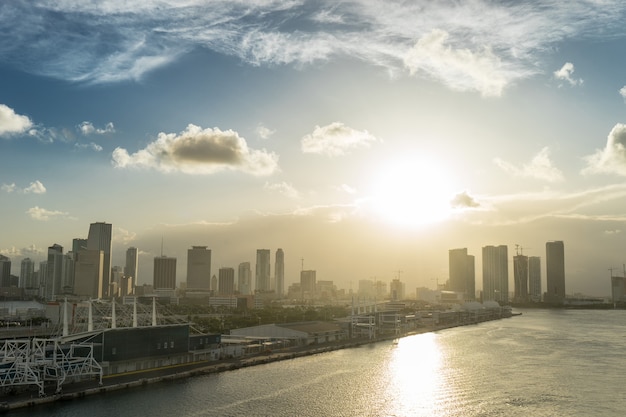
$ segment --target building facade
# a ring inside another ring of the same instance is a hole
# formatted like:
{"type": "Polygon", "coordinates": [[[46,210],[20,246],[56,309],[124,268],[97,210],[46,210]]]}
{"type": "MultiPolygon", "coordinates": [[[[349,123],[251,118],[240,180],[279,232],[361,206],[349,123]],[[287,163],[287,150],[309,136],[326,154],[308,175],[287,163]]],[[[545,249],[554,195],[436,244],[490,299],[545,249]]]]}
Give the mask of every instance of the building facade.
{"type": "Polygon", "coordinates": [[[173,257],[162,256],[154,258],[153,286],[154,290],[176,290],[176,267],[177,259],[173,257]]]}
{"type": "Polygon", "coordinates": [[[102,289],[104,261],[104,251],[100,250],[85,250],[79,250],[75,266],[74,293],[81,298],[92,299],[98,299],[103,297],[102,289]]]}
{"type": "Polygon", "coordinates": [[[281,298],[284,294],[284,252],[280,247],[276,252],[275,259],[275,288],[276,294],[281,298]]]}
{"type": "Polygon", "coordinates": [[[221,267],[219,271],[218,294],[222,296],[227,296],[235,294],[235,289],[234,268],[226,267],[221,267]]]}
{"type": "Polygon", "coordinates": [[[514,265],[514,301],[516,302],[523,303],[528,301],[528,289],[529,267],[529,257],[519,254],[513,257],[514,265]]]}
{"type": "Polygon", "coordinates": [[[187,290],[210,290],[211,266],[211,250],[206,247],[208,246],[192,246],[192,248],[187,251],[187,290]]]}
{"type": "Polygon", "coordinates": [[[138,249],[135,247],[129,247],[126,251],[124,271],[124,275],[127,280],[130,280],[130,284],[133,288],[137,284],[138,276],[138,249]]]}
{"type": "Polygon", "coordinates": [[[468,255],[466,248],[449,250],[449,290],[457,292],[463,293],[465,301],[471,301],[475,299],[475,260],[473,255],[468,255]]]}
{"type": "Polygon", "coordinates": [[[540,257],[535,256],[531,256],[529,259],[529,299],[534,302],[540,302],[542,298],[541,271],[541,264],[540,257]]]}
{"type": "Polygon", "coordinates": [[[239,293],[243,295],[248,295],[252,293],[251,288],[251,266],[250,262],[241,262],[238,267],[238,273],[237,288],[239,293]]]}
{"type": "Polygon", "coordinates": [[[551,241],[546,243],[546,274],[547,286],[544,301],[550,303],[555,303],[559,304],[564,302],[565,298],[565,282],[564,245],[563,241],[551,241]]]}
{"type": "Polygon", "coordinates": [[[270,273],[270,249],[258,249],[256,256],[255,281],[255,292],[268,292],[271,290],[270,273]]]}
{"type": "Polygon", "coordinates": [[[502,304],[508,303],[508,249],[506,245],[500,245],[498,246],[486,246],[482,248],[482,253],[483,297],[483,301],[496,301],[502,304]]]}
{"type": "Polygon", "coordinates": [[[104,297],[108,295],[107,292],[109,287],[112,264],[111,258],[112,248],[112,224],[101,222],[91,223],[90,226],[87,241],[87,250],[101,250],[104,254],[103,268],[102,295],[104,297]]]}

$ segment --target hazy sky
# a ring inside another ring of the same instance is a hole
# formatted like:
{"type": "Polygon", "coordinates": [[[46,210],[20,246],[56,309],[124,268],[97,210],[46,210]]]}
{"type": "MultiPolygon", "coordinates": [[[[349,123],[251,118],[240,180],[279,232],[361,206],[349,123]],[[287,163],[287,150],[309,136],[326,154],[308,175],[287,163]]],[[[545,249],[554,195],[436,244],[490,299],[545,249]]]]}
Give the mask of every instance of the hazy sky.
{"type": "Polygon", "coordinates": [[[609,267],[621,271],[626,260],[626,5],[620,0],[556,1],[410,1],[146,0],[142,1],[14,0],[0,4],[0,253],[10,257],[17,275],[22,257],[44,260],[46,248],[57,242],[70,250],[72,238],[86,237],[90,222],[105,221],[114,224],[114,265],[122,265],[125,248],[136,245],[141,251],[139,284],[152,282],[152,258],[162,251],[178,258],[179,281],[185,281],[187,248],[204,244],[213,250],[213,270],[255,260],[256,248],[285,250],[287,286],[298,279],[301,266],[317,270],[317,278],[333,280],[341,287],[357,289],[359,279],[391,280],[399,275],[412,294],[417,286],[434,287],[448,278],[448,249],[466,247],[476,258],[477,289],[482,287],[481,246],[508,244],[511,282],[515,244],[527,255],[541,256],[545,291],[545,241],[565,241],[567,293],[610,294],[609,267]]]}

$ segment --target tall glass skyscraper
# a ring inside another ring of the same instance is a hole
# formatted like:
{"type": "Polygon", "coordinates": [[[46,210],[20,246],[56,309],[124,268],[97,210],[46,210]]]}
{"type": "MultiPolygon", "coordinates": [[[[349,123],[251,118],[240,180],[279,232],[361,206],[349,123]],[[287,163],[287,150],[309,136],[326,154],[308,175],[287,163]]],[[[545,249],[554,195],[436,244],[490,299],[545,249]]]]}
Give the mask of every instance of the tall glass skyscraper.
{"type": "Polygon", "coordinates": [[[258,249],[256,258],[255,281],[255,292],[267,292],[271,290],[270,275],[270,249],[258,249]]]}
{"type": "Polygon", "coordinates": [[[132,278],[132,286],[137,285],[138,265],[138,251],[136,247],[129,247],[126,252],[126,257],[124,270],[124,274],[127,280],[128,279],[132,278]]]}
{"type": "Polygon", "coordinates": [[[473,255],[468,255],[466,247],[461,249],[453,249],[449,250],[449,284],[451,291],[460,292],[464,294],[464,300],[475,300],[475,260],[473,255]]]}
{"type": "Polygon", "coordinates": [[[193,247],[187,251],[187,289],[203,290],[210,291],[211,267],[211,250],[207,249],[207,246],[191,246],[193,247]]]}
{"type": "Polygon", "coordinates": [[[278,296],[282,296],[284,293],[284,251],[280,248],[276,250],[275,265],[275,291],[278,296]]]}
{"type": "Polygon", "coordinates": [[[107,297],[109,288],[112,265],[111,261],[112,245],[112,224],[101,222],[91,223],[90,225],[87,243],[87,250],[102,250],[104,254],[104,258],[102,287],[102,295],[107,297]]]}
{"type": "Polygon", "coordinates": [[[506,245],[488,246],[482,248],[482,253],[483,289],[483,301],[497,301],[502,304],[508,302],[508,249],[506,245]]]}
{"type": "Polygon", "coordinates": [[[562,303],[565,298],[565,282],[564,259],[564,245],[563,241],[551,241],[546,243],[546,273],[547,285],[545,302],[552,303],[562,303]]]}

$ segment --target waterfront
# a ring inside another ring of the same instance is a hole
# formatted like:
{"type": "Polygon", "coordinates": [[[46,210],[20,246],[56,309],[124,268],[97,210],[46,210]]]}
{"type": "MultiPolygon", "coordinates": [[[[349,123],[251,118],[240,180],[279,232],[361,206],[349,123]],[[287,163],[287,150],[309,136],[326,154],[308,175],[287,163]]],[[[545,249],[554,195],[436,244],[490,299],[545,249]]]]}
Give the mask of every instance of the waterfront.
{"type": "Polygon", "coordinates": [[[171,382],[12,412],[8,414],[35,417],[52,415],[72,417],[89,414],[93,417],[115,415],[119,417],[141,415],[224,416],[485,416],[622,415],[625,403],[619,391],[623,377],[622,359],[626,346],[624,331],[626,311],[524,310],[522,316],[406,337],[395,342],[389,341],[307,357],[171,382]]]}

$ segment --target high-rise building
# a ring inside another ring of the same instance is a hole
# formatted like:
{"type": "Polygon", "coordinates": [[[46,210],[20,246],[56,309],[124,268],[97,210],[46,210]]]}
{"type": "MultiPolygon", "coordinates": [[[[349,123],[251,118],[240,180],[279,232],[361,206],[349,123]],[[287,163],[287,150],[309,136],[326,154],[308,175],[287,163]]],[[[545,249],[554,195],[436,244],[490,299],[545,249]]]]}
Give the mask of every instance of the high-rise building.
{"type": "Polygon", "coordinates": [[[112,224],[101,222],[91,223],[90,225],[87,243],[87,250],[102,250],[104,253],[103,278],[102,285],[102,293],[103,297],[108,295],[107,291],[109,287],[112,264],[111,260],[112,246],[112,224]]]}
{"type": "Polygon", "coordinates": [[[35,278],[34,268],[35,264],[31,259],[27,257],[21,261],[20,276],[20,287],[24,288],[28,290],[33,290],[38,288],[35,278]]]}
{"type": "Polygon", "coordinates": [[[41,297],[46,298],[45,289],[47,277],[47,261],[41,261],[39,265],[38,278],[38,283],[39,289],[38,296],[41,297]]]}
{"type": "Polygon", "coordinates": [[[508,250],[506,245],[498,246],[486,246],[482,248],[482,260],[483,290],[483,301],[488,301],[493,300],[503,304],[508,303],[508,250]]]}
{"type": "Polygon", "coordinates": [[[0,255],[0,287],[10,287],[11,271],[11,259],[3,255],[0,255]]]}
{"type": "Polygon", "coordinates": [[[191,246],[193,247],[187,251],[187,289],[196,290],[210,290],[211,266],[211,250],[206,248],[208,246],[191,246]]]}
{"type": "Polygon", "coordinates": [[[270,279],[270,249],[258,249],[256,258],[255,281],[255,292],[267,292],[271,290],[270,279]]]}
{"type": "Polygon", "coordinates": [[[44,297],[48,300],[52,300],[55,295],[62,294],[65,260],[63,254],[63,246],[56,244],[48,248],[48,253],[44,292],[44,297]]]}
{"type": "Polygon", "coordinates": [[[137,285],[138,273],[138,251],[136,247],[129,247],[126,251],[126,255],[124,271],[124,275],[128,283],[131,287],[131,294],[132,292],[132,288],[137,285]]]}
{"type": "Polygon", "coordinates": [[[79,238],[74,238],[72,241],[72,252],[74,255],[75,261],[76,259],[79,251],[87,249],[87,239],[79,238]]]}
{"type": "Polygon", "coordinates": [[[78,251],[77,259],[75,265],[74,292],[79,297],[91,299],[99,299],[103,297],[102,291],[103,287],[102,283],[103,279],[104,255],[104,251],[100,250],[90,250],[84,249],[78,251]]]}
{"type": "Polygon", "coordinates": [[[61,288],[63,294],[72,294],[74,285],[75,275],[75,255],[71,252],[67,252],[64,257],[63,275],[62,282],[62,290],[61,288]]]}
{"type": "Polygon", "coordinates": [[[304,298],[314,298],[316,290],[316,270],[302,270],[300,274],[300,278],[301,290],[304,298]]]}
{"type": "Polygon", "coordinates": [[[547,282],[546,295],[543,301],[550,303],[562,303],[565,299],[565,286],[564,253],[564,245],[563,241],[551,241],[546,243],[546,278],[547,282]]]}
{"type": "Polygon", "coordinates": [[[238,267],[238,289],[239,293],[243,295],[247,295],[251,294],[251,266],[250,262],[241,262],[238,267]]]}
{"type": "Polygon", "coordinates": [[[529,297],[531,301],[536,302],[540,302],[542,293],[541,284],[541,266],[540,257],[535,256],[531,256],[529,259],[529,297]]]}
{"type": "Polygon", "coordinates": [[[284,293],[284,251],[280,248],[276,250],[275,261],[275,291],[278,296],[282,296],[284,293]]]}
{"type": "Polygon", "coordinates": [[[390,297],[392,301],[396,301],[403,300],[405,297],[405,284],[398,279],[393,279],[390,284],[390,297]]]}
{"type": "Polygon", "coordinates": [[[177,259],[173,257],[162,256],[154,258],[154,263],[153,286],[154,290],[168,289],[172,290],[176,289],[176,263],[177,259]]]}
{"type": "Polygon", "coordinates": [[[216,275],[214,273],[213,276],[211,277],[211,281],[210,290],[214,293],[212,294],[216,294],[218,290],[218,279],[216,275]]]}
{"type": "Polygon", "coordinates": [[[459,292],[464,294],[464,300],[470,301],[475,299],[475,260],[473,255],[467,255],[467,248],[449,250],[449,289],[452,291],[459,292]]]}
{"type": "Polygon", "coordinates": [[[218,294],[223,296],[234,295],[234,268],[227,267],[223,267],[219,269],[219,273],[218,294]]]}
{"type": "Polygon", "coordinates": [[[519,254],[513,257],[514,265],[514,301],[523,303],[528,301],[528,289],[529,267],[529,257],[519,254]]]}

